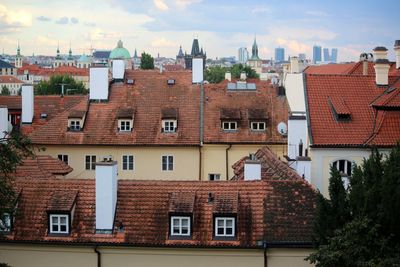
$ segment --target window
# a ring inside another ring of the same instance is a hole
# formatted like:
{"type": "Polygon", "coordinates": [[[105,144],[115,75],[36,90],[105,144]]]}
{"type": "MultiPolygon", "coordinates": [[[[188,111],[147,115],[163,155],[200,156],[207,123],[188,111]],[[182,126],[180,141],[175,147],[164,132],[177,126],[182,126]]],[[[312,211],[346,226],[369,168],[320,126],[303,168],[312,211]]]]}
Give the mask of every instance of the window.
{"type": "Polygon", "coordinates": [[[58,157],[58,159],[64,162],[64,163],[68,164],[68,155],[59,154],[58,157]]]}
{"type": "Polygon", "coordinates": [[[163,132],[169,133],[174,132],[176,132],[176,120],[163,120],[163,132]]]}
{"type": "Polygon", "coordinates": [[[210,181],[215,181],[220,180],[220,174],[211,174],[211,172],[208,176],[210,181]]]}
{"type": "Polygon", "coordinates": [[[250,124],[251,130],[256,131],[265,131],[265,122],[251,122],[251,126],[250,124]]]}
{"type": "Polygon", "coordinates": [[[237,130],[237,122],[228,121],[224,121],[223,123],[222,121],[222,129],[228,131],[237,130]]]}
{"type": "Polygon", "coordinates": [[[94,155],[86,155],[85,158],[85,169],[88,170],[95,170],[96,156],[94,155]]]}
{"type": "Polygon", "coordinates": [[[129,120],[121,120],[120,122],[120,126],[119,130],[122,131],[130,131],[132,130],[131,121],[129,120]]]}
{"type": "Polygon", "coordinates": [[[132,155],[123,155],[122,158],[122,169],[125,170],[133,170],[134,168],[134,156],[132,155]]]}
{"type": "Polygon", "coordinates": [[[215,236],[218,237],[234,237],[235,235],[235,218],[231,217],[216,217],[215,220],[215,236]]]}
{"type": "Polygon", "coordinates": [[[0,231],[7,232],[11,230],[11,217],[9,213],[4,213],[0,221],[0,231]]]}
{"type": "Polygon", "coordinates": [[[80,126],[80,121],[78,120],[71,120],[70,123],[70,131],[80,131],[81,127],[80,126]]]}
{"type": "Polygon", "coordinates": [[[339,171],[342,176],[351,176],[352,166],[352,162],[348,160],[338,160],[334,162],[333,161],[333,166],[339,171]]]}
{"type": "Polygon", "coordinates": [[[171,236],[190,236],[191,234],[190,227],[191,229],[190,222],[190,217],[188,216],[171,216],[171,224],[170,222],[171,227],[170,232],[171,230],[171,236]]]}
{"type": "Polygon", "coordinates": [[[174,157],[172,156],[162,156],[162,170],[165,171],[172,171],[173,169],[174,157]]]}
{"type": "Polygon", "coordinates": [[[50,217],[50,233],[63,233],[61,234],[69,233],[69,228],[68,215],[59,215],[51,214],[50,217]]]}

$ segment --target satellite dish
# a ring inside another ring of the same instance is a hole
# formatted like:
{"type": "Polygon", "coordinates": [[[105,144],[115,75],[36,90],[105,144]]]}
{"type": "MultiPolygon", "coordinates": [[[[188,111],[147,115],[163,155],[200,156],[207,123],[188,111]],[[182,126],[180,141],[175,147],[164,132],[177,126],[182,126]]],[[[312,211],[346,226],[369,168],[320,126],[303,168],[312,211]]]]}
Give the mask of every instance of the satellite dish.
{"type": "Polygon", "coordinates": [[[281,134],[283,136],[287,135],[287,126],[285,122],[280,122],[277,127],[277,129],[280,135],[281,134]]]}

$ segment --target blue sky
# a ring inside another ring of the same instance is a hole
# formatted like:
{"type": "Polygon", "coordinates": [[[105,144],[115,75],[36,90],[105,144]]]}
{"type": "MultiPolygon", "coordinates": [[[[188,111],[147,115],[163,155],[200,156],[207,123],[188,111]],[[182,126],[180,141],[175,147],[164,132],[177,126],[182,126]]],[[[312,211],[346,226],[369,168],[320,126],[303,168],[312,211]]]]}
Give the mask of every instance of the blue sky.
{"type": "Polygon", "coordinates": [[[101,49],[113,49],[120,37],[132,55],[135,48],[140,52],[145,51],[155,56],[159,53],[162,56],[174,57],[177,53],[180,45],[189,52],[193,38],[198,37],[200,44],[206,50],[209,57],[237,55],[238,47],[245,46],[250,49],[255,35],[259,46],[259,53],[262,58],[271,58],[274,54],[274,47],[285,47],[286,56],[305,52],[311,58],[312,45],[316,44],[330,48],[339,48],[339,61],[357,60],[361,52],[368,51],[378,45],[387,46],[390,52],[388,57],[393,59],[393,45],[395,40],[400,38],[400,28],[396,19],[400,4],[399,0],[365,1],[357,0],[315,1],[263,0],[238,1],[184,0],[147,0],[142,1],[120,0],[87,1],[79,0],[60,1],[36,0],[3,0],[0,4],[0,48],[7,53],[15,53],[17,43],[19,39],[23,55],[39,54],[54,55],[59,42],[62,53],[67,53],[70,43],[74,54],[89,53],[90,47],[101,49]]]}

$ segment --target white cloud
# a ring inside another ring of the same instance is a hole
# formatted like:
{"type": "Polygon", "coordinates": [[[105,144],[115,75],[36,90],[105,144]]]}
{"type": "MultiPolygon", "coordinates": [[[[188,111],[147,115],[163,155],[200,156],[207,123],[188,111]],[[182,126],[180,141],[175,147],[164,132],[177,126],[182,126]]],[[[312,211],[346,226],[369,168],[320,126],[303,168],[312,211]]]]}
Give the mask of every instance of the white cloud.
{"type": "Polygon", "coordinates": [[[178,7],[183,9],[190,5],[197,3],[199,3],[203,1],[201,0],[176,0],[175,3],[178,7]]]}
{"type": "Polygon", "coordinates": [[[168,40],[164,38],[157,38],[151,42],[151,46],[156,48],[165,47],[174,47],[174,48],[178,47],[178,44],[174,42],[168,40]]]}
{"type": "Polygon", "coordinates": [[[79,23],[79,19],[75,17],[71,17],[70,19],[72,24],[78,24],[79,23]]]}
{"type": "Polygon", "coordinates": [[[64,25],[69,23],[69,18],[67,17],[62,17],[58,19],[55,23],[57,24],[64,25]]]}
{"type": "Polygon", "coordinates": [[[156,8],[162,11],[165,11],[169,9],[169,8],[166,3],[162,0],[153,0],[153,2],[156,8]]]}
{"type": "Polygon", "coordinates": [[[6,27],[28,27],[32,25],[32,14],[22,9],[20,10],[11,10],[9,9],[5,6],[0,4],[0,27],[3,23],[6,27]]]}
{"type": "Polygon", "coordinates": [[[53,38],[50,38],[46,36],[40,35],[36,37],[35,42],[37,45],[44,46],[50,46],[54,47],[58,45],[58,41],[53,38]]]}
{"type": "Polygon", "coordinates": [[[310,47],[310,46],[304,43],[302,43],[296,40],[290,39],[277,38],[276,41],[276,42],[279,46],[283,46],[287,48],[289,53],[293,54],[297,54],[302,53],[309,52],[311,48],[310,47]]]}
{"type": "Polygon", "coordinates": [[[319,29],[304,28],[290,27],[285,26],[283,27],[274,27],[270,29],[270,33],[275,37],[280,37],[284,39],[292,39],[304,41],[306,40],[317,41],[326,41],[333,40],[338,34],[329,30],[319,29]]]}
{"type": "Polygon", "coordinates": [[[259,7],[254,7],[251,11],[251,13],[255,14],[260,13],[271,13],[271,12],[270,8],[263,6],[257,6],[259,7]]]}

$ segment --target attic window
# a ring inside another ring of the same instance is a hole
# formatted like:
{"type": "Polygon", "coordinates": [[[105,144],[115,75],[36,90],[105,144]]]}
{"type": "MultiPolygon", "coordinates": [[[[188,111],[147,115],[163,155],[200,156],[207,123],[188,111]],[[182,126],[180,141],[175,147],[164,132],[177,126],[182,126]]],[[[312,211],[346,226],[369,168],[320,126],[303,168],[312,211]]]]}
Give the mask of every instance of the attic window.
{"type": "Polygon", "coordinates": [[[174,85],[175,83],[175,79],[168,79],[167,82],[168,85],[174,85]]]}
{"type": "Polygon", "coordinates": [[[191,220],[190,216],[171,216],[170,219],[170,235],[173,236],[190,236],[191,234],[191,220]]]}
{"type": "Polygon", "coordinates": [[[215,219],[214,226],[215,224],[215,236],[218,237],[234,237],[235,235],[236,230],[235,227],[236,226],[235,217],[220,217],[216,216],[215,219]]]}
{"type": "Polygon", "coordinates": [[[132,129],[131,120],[119,120],[119,131],[122,132],[130,132],[132,129]]]}
{"type": "Polygon", "coordinates": [[[266,126],[265,122],[260,122],[254,121],[250,123],[250,127],[252,131],[265,131],[266,127],[266,126]]]}
{"type": "Polygon", "coordinates": [[[221,124],[221,126],[222,130],[227,131],[236,131],[238,127],[237,126],[237,122],[235,121],[223,121],[221,124]]]}
{"type": "Polygon", "coordinates": [[[55,214],[51,214],[50,217],[50,227],[49,232],[53,234],[68,234],[69,232],[69,216],[67,215],[55,214]]]}
{"type": "Polygon", "coordinates": [[[175,120],[163,120],[162,123],[162,132],[167,133],[172,133],[176,132],[177,125],[177,121],[175,120]]]}
{"type": "Polygon", "coordinates": [[[0,232],[7,232],[11,231],[11,217],[10,213],[3,213],[2,217],[0,221],[0,232]]]}
{"type": "Polygon", "coordinates": [[[70,191],[57,191],[53,192],[51,199],[47,208],[48,220],[49,234],[69,234],[73,219],[76,205],[77,191],[70,191]]]}
{"type": "Polygon", "coordinates": [[[177,109],[171,108],[165,108],[161,110],[162,120],[162,132],[167,133],[173,133],[177,131],[177,121],[178,113],[177,109]]]}
{"type": "Polygon", "coordinates": [[[130,108],[122,108],[117,111],[118,124],[118,131],[123,132],[128,132],[132,131],[133,127],[134,109],[130,108]]]}
{"type": "Polygon", "coordinates": [[[69,130],[72,131],[80,131],[81,129],[80,120],[70,120],[69,123],[69,130]]]}
{"type": "Polygon", "coordinates": [[[331,106],[333,113],[337,121],[344,121],[351,120],[351,114],[350,110],[347,105],[344,99],[340,97],[328,97],[329,102],[331,106]]]}

